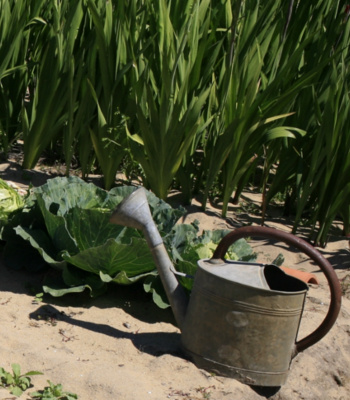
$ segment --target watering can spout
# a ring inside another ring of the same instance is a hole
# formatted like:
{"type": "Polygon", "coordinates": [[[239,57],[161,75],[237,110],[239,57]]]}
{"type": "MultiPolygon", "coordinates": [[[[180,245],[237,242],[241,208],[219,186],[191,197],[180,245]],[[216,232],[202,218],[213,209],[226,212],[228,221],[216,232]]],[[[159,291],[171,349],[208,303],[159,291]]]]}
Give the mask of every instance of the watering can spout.
{"type": "Polygon", "coordinates": [[[138,229],[142,231],[149,246],[160,277],[165,290],[179,328],[182,330],[188,304],[188,298],[173,272],[174,268],[165,248],[164,244],[156,225],[153,220],[149,207],[145,191],[143,188],[139,188],[121,202],[114,211],[110,219],[111,223],[138,229]]]}

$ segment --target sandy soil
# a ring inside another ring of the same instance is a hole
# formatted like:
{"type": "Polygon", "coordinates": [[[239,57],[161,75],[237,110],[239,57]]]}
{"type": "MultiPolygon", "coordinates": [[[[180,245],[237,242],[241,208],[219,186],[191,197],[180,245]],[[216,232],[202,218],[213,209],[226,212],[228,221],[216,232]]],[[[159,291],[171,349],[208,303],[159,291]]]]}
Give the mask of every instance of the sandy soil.
{"type": "MultiPolygon", "coordinates": [[[[20,363],[23,373],[32,370],[42,371],[44,375],[32,377],[34,387],[20,397],[27,400],[30,391],[43,389],[48,380],[62,384],[65,390],[77,393],[80,400],[100,400],[113,399],[128,400],[201,399],[222,400],[235,399],[256,400],[268,398],[272,400],[319,399],[350,399],[350,300],[344,295],[341,312],[334,326],[327,336],[312,347],[301,353],[293,360],[286,384],[278,389],[259,390],[232,379],[211,374],[198,368],[183,356],[180,345],[180,333],[175,324],[171,310],[159,310],[139,286],[128,287],[112,286],[106,296],[96,299],[81,296],[56,299],[49,296],[38,304],[28,288],[40,285],[41,276],[13,270],[0,264],[2,276],[0,282],[0,303],[1,321],[0,340],[1,366],[10,371],[11,363],[20,363]]],[[[259,261],[272,261],[279,253],[283,253],[286,266],[314,273],[320,279],[320,285],[310,285],[298,339],[311,332],[320,324],[328,310],[329,302],[329,288],[321,271],[302,254],[288,249],[283,244],[264,241],[256,241],[251,244],[259,255],[259,261]]],[[[189,223],[195,219],[199,220],[201,229],[213,229],[232,228],[249,223],[258,224],[260,219],[256,214],[251,212],[260,201],[260,195],[246,192],[243,206],[232,207],[226,219],[220,218],[219,205],[211,204],[206,213],[200,212],[199,203],[194,201],[184,222],[189,223]]],[[[350,260],[349,243],[336,227],[326,248],[320,250],[331,263],[340,279],[349,276],[350,260]]],[[[31,182],[35,185],[42,184],[47,178],[47,171],[22,171],[16,163],[2,163],[0,177],[13,182],[24,188],[31,182]]],[[[271,209],[266,225],[289,231],[291,224],[276,211],[271,209]]],[[[15,398],[5,390],[0,390],[0,399],[10,399],[15,398]]]]}

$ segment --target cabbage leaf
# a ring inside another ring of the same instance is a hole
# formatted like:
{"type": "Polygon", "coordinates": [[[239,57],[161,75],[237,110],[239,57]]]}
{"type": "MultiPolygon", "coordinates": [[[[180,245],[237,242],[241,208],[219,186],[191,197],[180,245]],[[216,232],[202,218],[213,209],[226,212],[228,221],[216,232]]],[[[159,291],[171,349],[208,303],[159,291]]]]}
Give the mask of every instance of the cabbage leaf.
{"type": "Polygon", "coordinates": [[[17,191],[4,181],[5,180],[0,179],[0,215],[1,225],[5,224],[10,214],[19,209],[23,207],[24,201],[21,195],[17,191]]]}

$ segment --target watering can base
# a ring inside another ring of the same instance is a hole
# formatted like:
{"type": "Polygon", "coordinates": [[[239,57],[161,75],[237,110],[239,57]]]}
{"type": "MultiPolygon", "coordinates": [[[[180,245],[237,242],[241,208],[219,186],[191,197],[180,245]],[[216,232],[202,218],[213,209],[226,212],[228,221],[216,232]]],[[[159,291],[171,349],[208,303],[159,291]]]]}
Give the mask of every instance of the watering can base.
{"type": "Polygon", "coordinates": [[[222,376],[235,379],[242,383],[252,386],[273,387],[280,387],[286,382],[289,370],[288,371],[278,372],[255,371],[238,368],[211,360],[193,353],[187,349],[183,349],[183,351],[196,366],[209,372],[222,376]]]}

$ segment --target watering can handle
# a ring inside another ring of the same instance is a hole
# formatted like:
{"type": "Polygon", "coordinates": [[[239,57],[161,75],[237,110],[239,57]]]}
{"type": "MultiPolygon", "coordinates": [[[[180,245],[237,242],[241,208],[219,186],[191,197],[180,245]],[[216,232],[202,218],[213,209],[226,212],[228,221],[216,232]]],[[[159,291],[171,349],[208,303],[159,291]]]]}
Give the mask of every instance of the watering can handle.
{"type": "Polygon", "coordinates": [[[231,232],[222,239],[214,253],[212,259],[223,259],[230,245],[241,238],[250,237],[260,237],[278,240],[298,249],[307,255],[321,268],[327,279],[330,288],[331,300],[328,312],[325,318],[319,327],[312,333],[295,344],[295,355],[316,343],[327,334],[335,322],[339,313],[341,304],[341,289],[339,280],[330,263],[323,257],[321,253],[306,241],[289,233],[272,228],[257,226],[245,226],[237,229],[231,232]]]}

